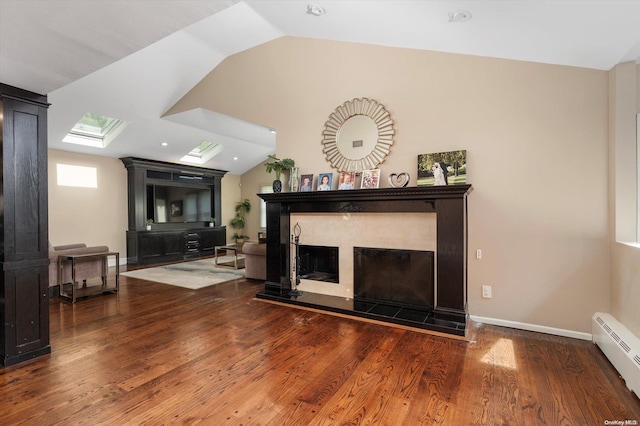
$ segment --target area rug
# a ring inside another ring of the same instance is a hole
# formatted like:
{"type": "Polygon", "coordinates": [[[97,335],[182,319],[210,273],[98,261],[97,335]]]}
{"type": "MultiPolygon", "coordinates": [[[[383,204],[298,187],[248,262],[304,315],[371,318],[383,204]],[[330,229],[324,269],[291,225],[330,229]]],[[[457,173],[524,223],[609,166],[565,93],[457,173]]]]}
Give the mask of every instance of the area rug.
{"type": "MultiPolygon", "coordinates": [[[[193,289],[198,289],[245,277],[244,269],[240,269],[236,270],[222,265],[233,265],[234,256],[221,256],[217,259],[219,264],[217,267],[213,258],[199,260],[122,272],[121,275],[136,278],[193,289]]],[[[238,260],[239,266],[243,265],[243,260],[239,256],[238,260]]]]}

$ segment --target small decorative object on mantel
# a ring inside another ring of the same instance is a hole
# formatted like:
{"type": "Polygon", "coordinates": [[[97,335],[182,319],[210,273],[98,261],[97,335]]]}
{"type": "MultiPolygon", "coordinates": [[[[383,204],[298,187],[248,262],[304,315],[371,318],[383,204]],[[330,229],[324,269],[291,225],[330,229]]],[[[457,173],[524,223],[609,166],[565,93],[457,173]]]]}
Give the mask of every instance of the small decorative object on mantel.
{"type": "Polygon", "coordinates": [[[299,167],[291,167],[290,170],[290,177],[289,181],[290,185],[290,192],[298,192],[300,181],[299,167]]]}
{"type": "Polygon", "coordinates": [[[380,181],[380,169],[375,169],[371,170],[363,170],[362,174],[361,189],[365,189],[378,188],[380,181]]]}
{"type": "Polygon", "coordinates": [[[289,158],[280,159],[273,155],[269,155],[270,162],[264,163],[267,173],[275,172],[276,178],[273,182],[273,190],[276,194],[282,191],[282,182],[280,178],[282,171],[287,170],[291,170],[295,165],[295,161],[289,158]]]}
{"type": "Polygon", "coordinates": [[[146,224],[146,230],[149,231],[150,231],[154,222],[154,220],[152,219],[147,219],[146,224]]]}
{"type": "Polygon", "coordinates": [[[418,155],[418,159],[417,170],[418,174],[417,179],[417,186],[441,186],[462,184],[466,184],[466,173],[467,169],[466,158],[466,150],[459,150],[446,152],[425,154],[418,155]]]}
{"type": "Polygon", "coordinates": [[[215,221],[217,220],[213,217],[211,217],[210,220],[209,225],[210,227],[214,227],[215,225],[215,221]]]}
{"type": "Polygon", "coordinates": [[[398,174],[394,173],[390,174],[388,178],[389,183],[391,187],[396,188],[402,188],[407,186],[409,182],[410,178],[410,177],[409,173],[405,172],[403,172],[398,174]]]}

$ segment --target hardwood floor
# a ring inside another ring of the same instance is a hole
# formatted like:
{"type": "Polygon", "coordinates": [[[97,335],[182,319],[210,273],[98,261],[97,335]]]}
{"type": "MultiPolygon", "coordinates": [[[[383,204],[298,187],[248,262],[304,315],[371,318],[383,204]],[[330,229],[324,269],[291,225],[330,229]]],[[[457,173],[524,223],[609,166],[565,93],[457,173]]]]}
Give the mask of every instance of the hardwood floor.
{"type": "Polygon", "coordinates": [[[640,421],[640,402],[627,388],[598,348],[590,342],[511,329],[475,324],[471,330],[472,341],[468,342],[277,305],[252,298],[263,284],[239,280],[194,291],[122,276],[120,294],[84,299],[74,305],[54,299],[50,304],[52,354],[0,370],[0,425],[160,424],[245,425],[335,425],[343,424],[410,425],[606,425],[605,421],[640,421]]]}

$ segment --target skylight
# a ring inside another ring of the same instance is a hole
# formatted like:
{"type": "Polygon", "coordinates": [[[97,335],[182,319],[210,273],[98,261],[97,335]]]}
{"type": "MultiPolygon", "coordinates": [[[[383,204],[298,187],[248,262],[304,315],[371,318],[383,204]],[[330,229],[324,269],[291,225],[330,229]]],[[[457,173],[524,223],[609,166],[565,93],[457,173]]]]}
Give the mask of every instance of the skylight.
{"type": "Polygon", "coordinates": [[[113,118],[93,113],[86,113],[63,139],[63,142],[71,143],[93,147],[104,148],[110,144],[126,127],[126,122],[113,118]]]}
{"type": "Polygon", "coordinates": [[[224,148],[223,146],[210,141],[204,141],[196,147],[186,155],[181,158],[181,161],[192,163],[201,164],[205,163],[223,150],[224,148]]]}

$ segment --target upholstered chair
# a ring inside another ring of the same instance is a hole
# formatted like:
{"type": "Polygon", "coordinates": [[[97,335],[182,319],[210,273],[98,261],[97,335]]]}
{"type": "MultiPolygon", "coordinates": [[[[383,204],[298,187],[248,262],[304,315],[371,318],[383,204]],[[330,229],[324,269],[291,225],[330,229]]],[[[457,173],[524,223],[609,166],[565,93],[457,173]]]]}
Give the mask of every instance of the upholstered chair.
{"type": "Polygon", "coordinates": [[[245,279],[266,280],[266,249],[267,245],[262,243],[246,242],[242,247],[242,251],[245,261],[245,279]]]}

